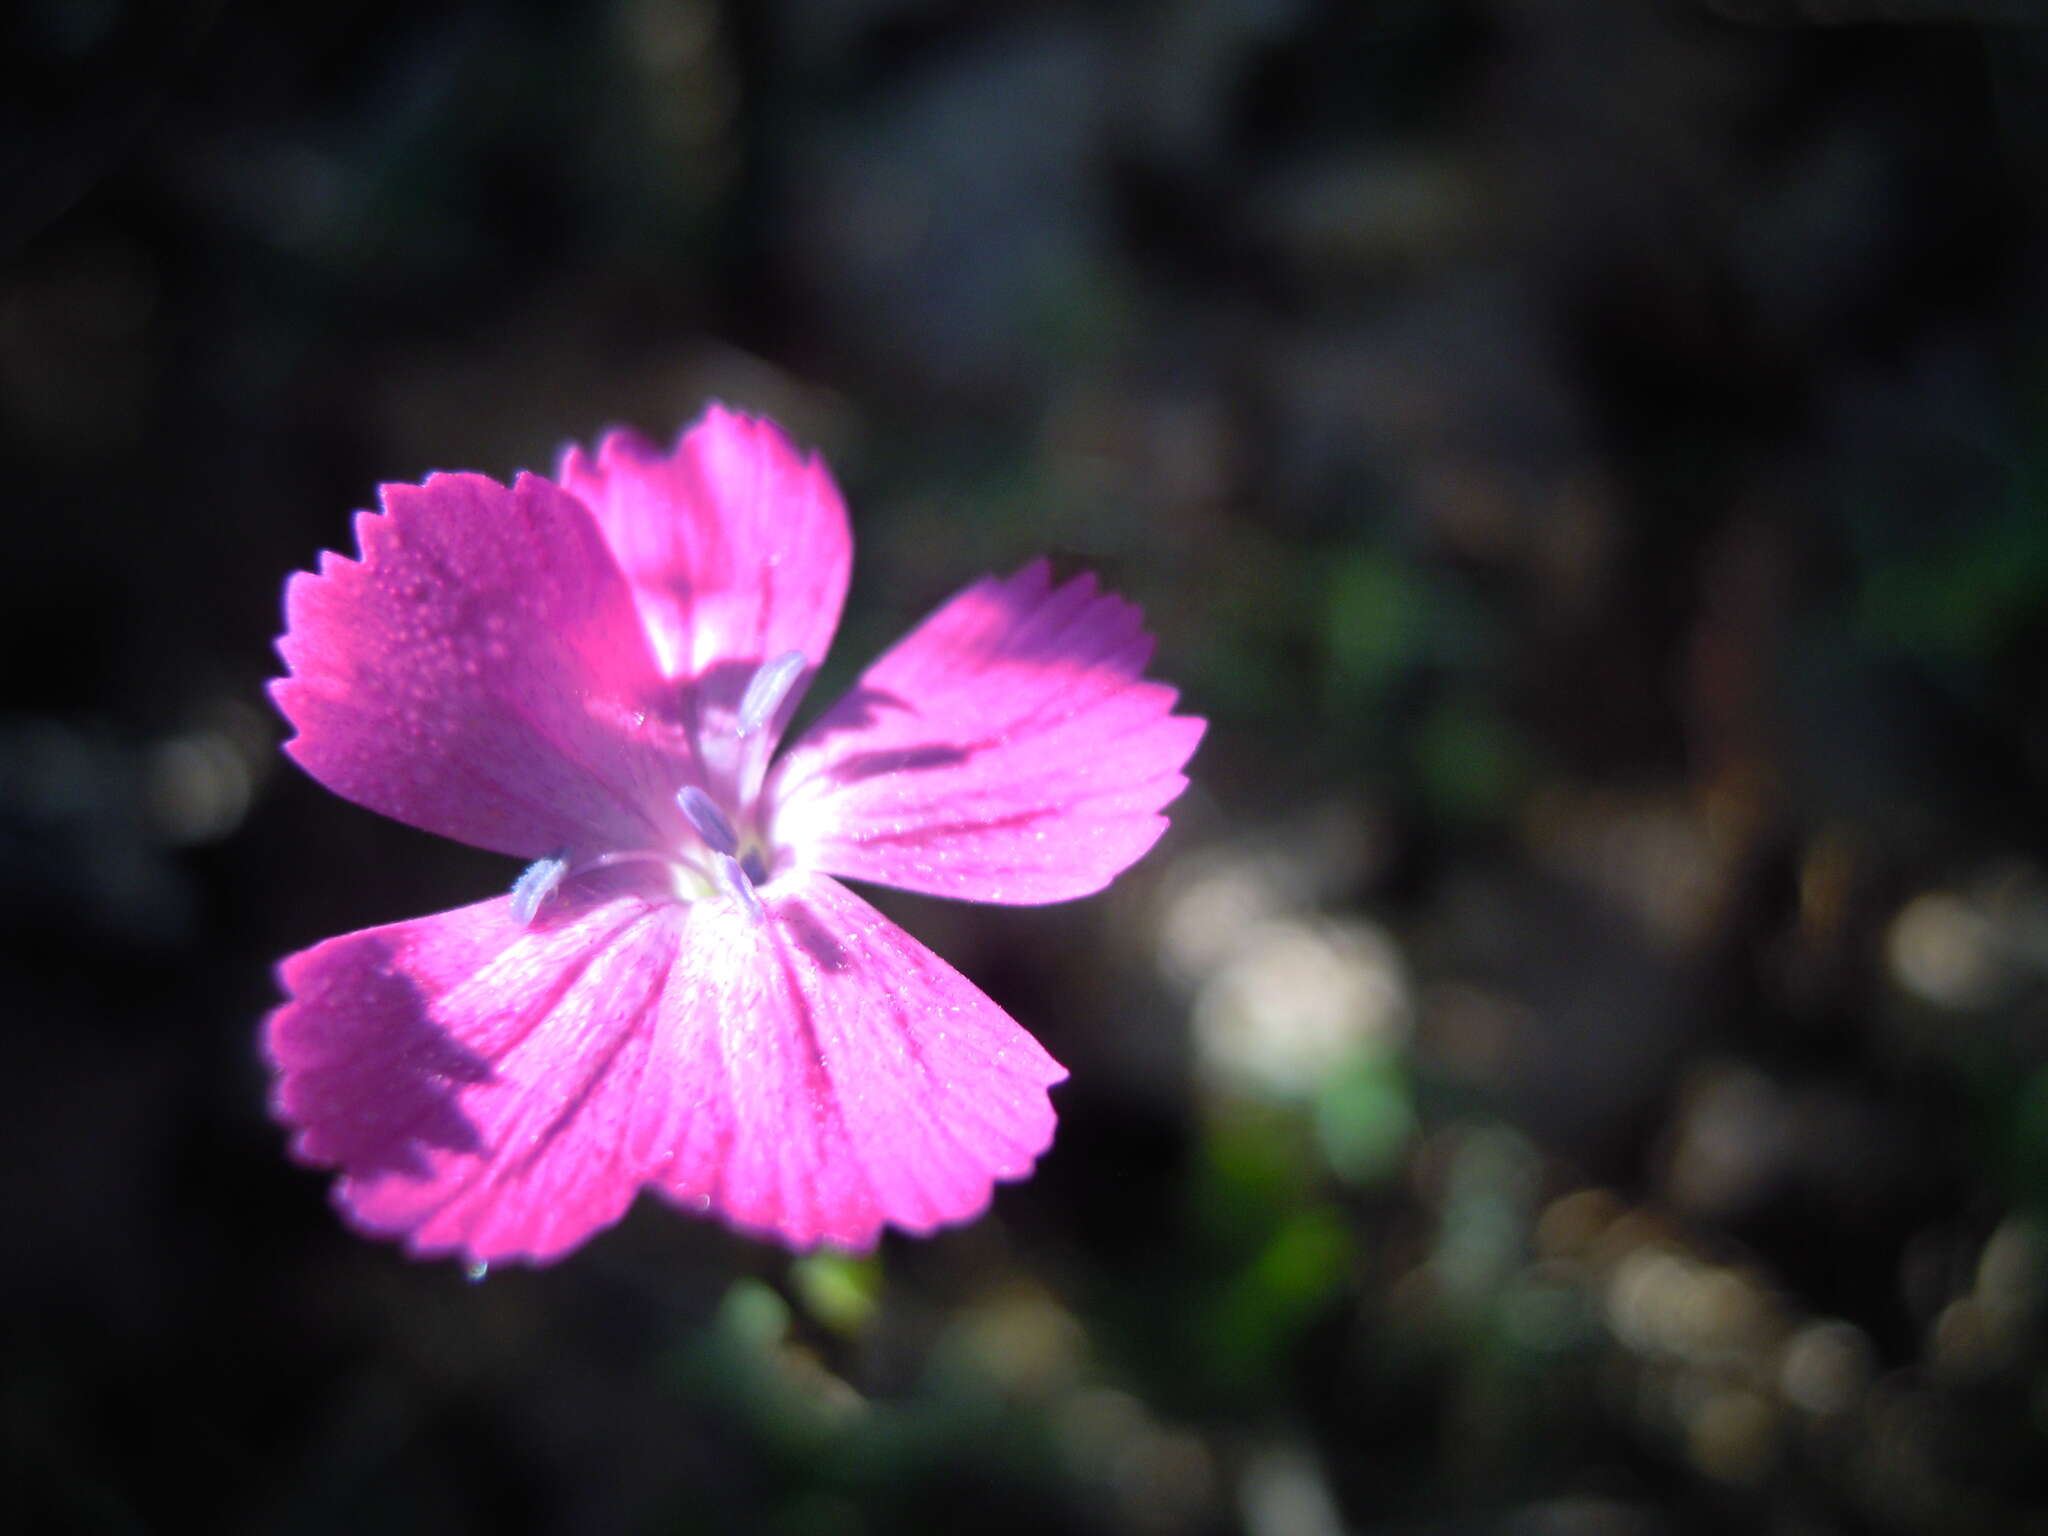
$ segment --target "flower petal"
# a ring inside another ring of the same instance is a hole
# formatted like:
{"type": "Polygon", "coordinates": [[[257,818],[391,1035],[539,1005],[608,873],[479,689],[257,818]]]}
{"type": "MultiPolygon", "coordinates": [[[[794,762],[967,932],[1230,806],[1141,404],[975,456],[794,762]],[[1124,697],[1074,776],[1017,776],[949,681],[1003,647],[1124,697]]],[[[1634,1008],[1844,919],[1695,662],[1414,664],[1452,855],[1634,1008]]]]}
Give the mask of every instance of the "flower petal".
{"type": "Polygon", "coordinates": [[[1168,824],[1158,812],[1186,787],[1179,771],[1199,741],[1205,722],[1171,714],[1176,692],[1141,677],[1152,648],[1136,606],[1099,591],[1086,574],[1055,588],[1043,559],[1006,579],[985,579],[956,596],[878,661],[849,694],[794,743],[769,776],[773,840],[798,865],[922,892],[992,902],[1033,903],[1068,899],[1096,892],[1147,850],[1168,824]]]}
{"type": "Polygon", "coordinates": [[[361,513],[355,523],[361,559],[323,555],[319,574],[299,572],[287,586],[287,631],[278,644],[291,675],[272,684],[273,697],[299,733],[286,748],[315,778],[350,799],[419,828],[528,860],[583,847],[630,848],[668,837],[681,827],[661,820],[676,786],[695,771],[680,731],[659,740],[644,722],[660,714],[662,686],[635,617],[628,588],[586,509],[543,478],[523,475],[510,489],[481,475],[458,474],[382,488],[383,514],[361,513]]]}
{"type": "Polygon", "coordinates": [[[671,976],[663,1016],[676,1050],[668,1120],[654,1139],[672,1153],[656,1187],[691,1209],[715,1208],[733,1223],[803,1248],[821,1242],[857,1249],[872,1245],[885,1223],[916,1234],[973,1217],[988,1206],[994,1180],[1023,1178],[1051,1139],[1055,1117],[1045,1090],[1066,1074],[1026,1032],[952,968],[844,887],[823,876],[796,872],[761,892],[768,921],[752,925],[722,903],[692,928],[690,949],[671,976]]]}
{"type": "Polygon", "coordinates": [[[747,671],[788,651],[799,651],[815,670],[836,629],[850,571],[851,535],[844,504],[827,469],[815,455],[802,457],[775,424],[713,404],[666,455],[633,432],[613,432],[602,441],[594,457],[573,446],[564,455],[557,479],[593,512],[630,583],[661,669],[670,678],[698,678],[722,663],[743,663],[747,671]]]}
{"type": "Polygon", "coordinates": [[[472,1261],[554,1259],[621,1216],[651,1171],[646,1137],[631,1134],[636,1118],[667,1102],[656,1076],[660,1005],[677,956],[685,908],[628,896],[586,905],[531,929],[518,922],[507,898],[330,940],[285,960],[279,972],[291,999],[266,1021],[266,1050],[278,1074],[273,1108],[297,1129],[293,1151],[302,1161],[340,1169],[336,1200],[355,1223],[376,1234],[401,1234],[418,1255],[457,1253],[472,1261]]]}
{"type": "Polygon", "coordinates": [[[821,875],[792,875],[765,890],[763,922],[718,897],[687,904],[630,896],[568,898],[554,921],[522,927],[507,898],[330,940],[285,961],[280,974],[291,999],[265,1025],[278,1117],[295,1127],[294,1154],[340,1171],[335,1198],[354,1223],[375,1234],[402,1236],[412,1252],[490,1262],[552,1260],[619,1218],[648,1182],[676,1202],[794,1245],[870,1246],[885,1223],[919,1234],[983,1211],[995,1180],[1024,1177],[1051,1139],[1055,1119],[1045,1090],[1065,1074],[1019,1026],[950,967],[847,890],[821,875]]]}

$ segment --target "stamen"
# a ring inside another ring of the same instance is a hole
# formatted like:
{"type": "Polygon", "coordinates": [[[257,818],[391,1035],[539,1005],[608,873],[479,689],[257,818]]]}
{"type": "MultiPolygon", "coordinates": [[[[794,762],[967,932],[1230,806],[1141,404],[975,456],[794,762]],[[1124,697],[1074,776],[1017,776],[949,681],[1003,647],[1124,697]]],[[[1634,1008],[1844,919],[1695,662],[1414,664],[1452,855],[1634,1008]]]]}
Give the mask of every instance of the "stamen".
{"type": "Polygon", "coordinates": [[[730,822],[709,795],[702,788],[692,785],[679,790],[676,797],[678,805],[705,844],[718,854],[730,856],[737,852],[740,840],[730,822]]]}
{"type": "Polygon", "coordinates": [[[747,916],[754,925],[759,926],[765,919],[765,910],[753,886],[739,862],[729,854],[719,853],[714,862],[719,882],[726,894],[747,916]]]}
{"type": "Polygon", "coordinates": [[[510,911],[515,920],[523,927],[530,927],[536,919],[541,905],[560,885],[569,873],[569,860],[565,857],[549,857],[534,862],[516,880],[511,892],[510,911]]]}
{"type": "Polygon", "coordinates": [[[748,683],[740,703],[735,731],[742,739],[753,735],[766,726],[786,699],[805,666],[806,660],[802,652],[792,649],[763,664],[748,683]]]}

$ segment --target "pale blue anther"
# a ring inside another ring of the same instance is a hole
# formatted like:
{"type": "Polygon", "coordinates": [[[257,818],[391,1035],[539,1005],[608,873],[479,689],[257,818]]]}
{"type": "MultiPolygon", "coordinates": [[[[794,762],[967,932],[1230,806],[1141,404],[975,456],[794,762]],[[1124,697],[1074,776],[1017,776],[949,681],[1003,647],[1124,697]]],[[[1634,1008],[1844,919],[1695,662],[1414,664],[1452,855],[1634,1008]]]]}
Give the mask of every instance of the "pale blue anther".
{"type": "Polygon", "coordinates": [[[736,831],[719,807],[703,789],[693,785],[685,787],[676,794],[677,804],[705,844],[716,853],[729,856],[738,853],[739,841],[736,831]]]}
{"type": "Polygon", "coordinates": [[[516,880],[510,895],[510,911],[515,920],[523,927],[531,926],[537,917],[541,905],[562,883],[570,870],[567,857],[549,857],[534,862],[516,880]]]}
{"type": "Polygon", "coordinates": [[[765,910],[748,876],[738,860],[728,854],[720,853],[713,862],[719,883],[725,893],[746,915],[754,925],[759,926],[765,919],[765,910]]]}
{"type": "Polygon", "coordinates": [[[743,738],[756,734],[772,720],[802,673],[806,663],[802,651],[790,650],[761,665],[749,682],[741,699],[736,724],[736,733],[743,738]]]}

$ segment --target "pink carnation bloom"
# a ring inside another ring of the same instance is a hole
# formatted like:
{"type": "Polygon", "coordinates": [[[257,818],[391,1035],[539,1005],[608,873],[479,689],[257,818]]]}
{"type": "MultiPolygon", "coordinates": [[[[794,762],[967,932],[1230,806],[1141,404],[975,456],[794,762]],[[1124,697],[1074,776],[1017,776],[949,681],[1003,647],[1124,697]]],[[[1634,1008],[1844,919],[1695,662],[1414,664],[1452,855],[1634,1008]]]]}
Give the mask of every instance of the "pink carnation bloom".
{"type": "Polygon", "coordinates": [[[775,746],[835,631],[850,568],[851,529],[830,474],[768,423],[714,407],[666,454],[626,432],[566,454],[555,479],[445,474],[382,489],[383,512],[358,515],[359,560],[330,555],[289,582],[276,702],[298,732],[287,751],[336,793],[414,826],[532,862],[508,894],[454,911],[332,938],[282,962],[287,1001],[265,1022],[276,1113],[293,1127],[296,1157],[338,1170],[337,1203],[359,1229],[474,1263],[553,1260],[622,1216],[641,1188],[793,1245],[871,1246],[885,1223],[919,1234],[984,1211],[995,1180],[1024,1178],[1052,1138],[1058,1063],[983,993],[833,877],[985,902],[1043,903],[1095,893],[1154,844],[1204,726],[1142,672],[1152,648],[1137,610],[1083,577],[1055,585],[1044,562],[967,587],[887,653],[778,759],[775,746]]]}

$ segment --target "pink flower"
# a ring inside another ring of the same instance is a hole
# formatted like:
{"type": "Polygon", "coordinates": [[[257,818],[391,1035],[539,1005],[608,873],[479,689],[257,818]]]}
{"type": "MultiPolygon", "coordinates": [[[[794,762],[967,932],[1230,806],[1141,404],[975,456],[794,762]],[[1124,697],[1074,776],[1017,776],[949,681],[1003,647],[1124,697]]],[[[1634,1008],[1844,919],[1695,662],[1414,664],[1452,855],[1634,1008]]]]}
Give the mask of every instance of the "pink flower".
{"type": "Polygon", "coordinates": [[[1140,675],[1152,648],[1137,610],[1082,577],[1055,586],[1043,561],[964,589],[885,655],[778,759],[774,748],[835,631],[850,568],[851,530],[832,478],[771,424],[714,407],[666,454],[626,432],[566,454],[555,479],[444,474],[382,490],[383,512],[358,515],[359,561],[330,555],[289,582],[276,702],[298,732],[286,750],[343,797],[418,827],[532,862],[508,894],[451,912],[332,938],[282,962],[286,1000],[264,1027],[278,1116],[293,1127],[295,1156],[339,1171],[335,1197],[349,1221],[425,1255],[546,1262],[620,1218],[641,1188],[792,1245],[870,1246],[885,1223],[917,1234],[980,1214],[996,1180],[1024,1178],[1052,1137],[1058,1063],[975,987],[833,877],[987,902],[1045,903],[1097,892],[1156,841],[1204,723],[1171,713],[1175,692],[1140,675]]]}

